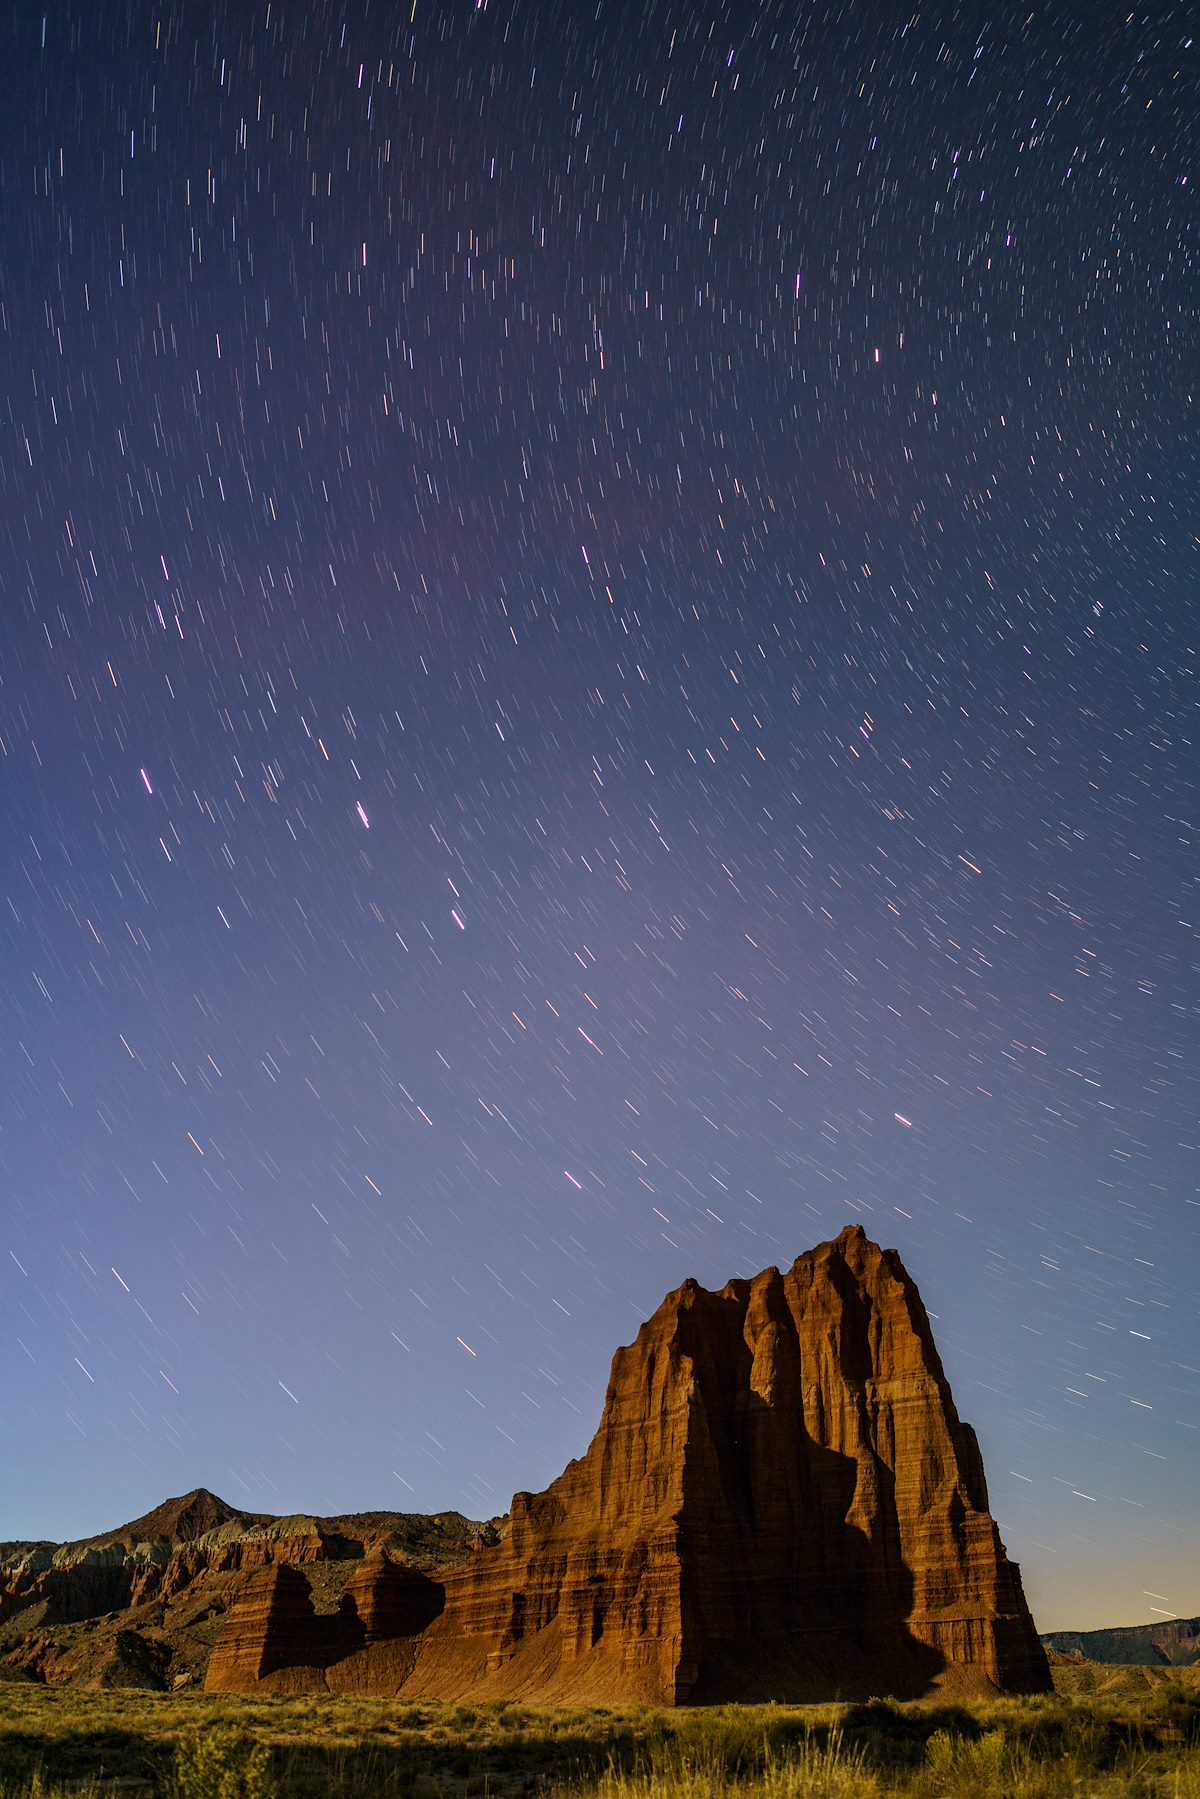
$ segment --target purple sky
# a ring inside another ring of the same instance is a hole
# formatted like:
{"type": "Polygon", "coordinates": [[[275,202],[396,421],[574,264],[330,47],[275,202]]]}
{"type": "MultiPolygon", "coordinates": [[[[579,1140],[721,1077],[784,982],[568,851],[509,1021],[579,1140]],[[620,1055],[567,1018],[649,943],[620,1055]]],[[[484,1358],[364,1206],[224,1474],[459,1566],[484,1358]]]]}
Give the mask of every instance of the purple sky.
{"type": "Polygon", "coordinates": [[[1196,905],[1197,584],[1195,54],[1171,6],[1100,21],[1086,9],[810,7],[487,4],[103,4],[51,0],[0,20],[0,782],[0,1224],[0,1536],[70,1537],[113,1525],[199,1483],[252,1510],[501,1510],[584,1448],[598,1419],[610,1356],[671,1287],[781,1265],[852,1220],[900,1251],[928,1303],[959,1408],[979,1429],[995,1512],[1043,1629],[1200,1613],[1200,1232],[1196,905]]]}

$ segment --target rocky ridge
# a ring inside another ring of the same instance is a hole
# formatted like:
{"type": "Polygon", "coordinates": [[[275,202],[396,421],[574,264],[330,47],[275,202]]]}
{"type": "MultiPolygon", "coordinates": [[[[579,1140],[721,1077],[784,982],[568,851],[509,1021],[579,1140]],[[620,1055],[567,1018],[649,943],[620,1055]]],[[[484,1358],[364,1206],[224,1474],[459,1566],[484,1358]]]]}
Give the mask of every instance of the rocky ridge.
{"type": "Polygon", "coordinates": [[[477,1543],[497,1541],[503,1520],[478,1524],[454,1512],[429,1516],[376,1512],[325,1518],[307,1515],[277,1516],[240,1511],[201,1487],[109,1532],[62,1545],[44,1542],[0,1544],[0,1676],[97,1686],[123,1685],[161,1687],[201,1681],[226,1612],[257,1569],[305,1566],[316,1605],[333,1610],[352,1576],[367,1558],[384,1554],[416,1569],[449,1567],[466,1558],[477,1543]]]}
{"type": "Polygon", "coordinates": [[[1046,1648],[1072,1660],[1109,1665],[1184,1668],[1200,1666],[1200,1618],[1172,1618],[1145,1625],[1072,1632],[1045,1633],[1040,1639],[1046,1648]]]}

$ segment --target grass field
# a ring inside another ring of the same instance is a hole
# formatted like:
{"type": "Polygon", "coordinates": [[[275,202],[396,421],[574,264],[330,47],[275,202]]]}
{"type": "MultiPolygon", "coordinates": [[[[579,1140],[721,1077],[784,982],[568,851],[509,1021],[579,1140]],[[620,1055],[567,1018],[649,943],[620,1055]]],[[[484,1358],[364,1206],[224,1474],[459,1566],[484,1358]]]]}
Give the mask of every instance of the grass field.
{"type": "Polygon", "coordinates": [[[877,1702],[859,1706],[713,1708],[682,1711],[555,1710],[510,1704],[446,1705],[401,1700],[244,1698],[0,1685],[0,1799],[43,1799],[117,1791],[176,1799],[469,1799],[569,1794],[571,1799],[876,1799],[889,1794],[938,1799],[1200,1799],[1200,1692],[1170,1683],[1118,1702],[1070,1694],[942,1708],[877,1702]]]}

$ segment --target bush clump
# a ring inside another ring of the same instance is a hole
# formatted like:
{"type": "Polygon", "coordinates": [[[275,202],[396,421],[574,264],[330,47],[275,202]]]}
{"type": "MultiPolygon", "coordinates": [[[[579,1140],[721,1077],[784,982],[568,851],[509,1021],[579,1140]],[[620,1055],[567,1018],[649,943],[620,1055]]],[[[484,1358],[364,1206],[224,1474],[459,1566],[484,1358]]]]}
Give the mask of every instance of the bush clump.
{"type": "Polygon", "coordinates": [[[1200,1688],[1188,1686],[1180,1679],[1172,1679],[1161,1683],[1145,1708],[1145,1716],[1157,1731],[1170,1734],[1185,1742],[1200,1742],[1200,1688]]]}
{"type": "Polygon", "coordinates": [[[270,1752],[265,1744],[255,1744],[234,1732],[209,1731],[184,1738],[176,1746],[171,1792],[174,1799],[276,1799],[277,1789],[270,1772],[270,1752]]]}

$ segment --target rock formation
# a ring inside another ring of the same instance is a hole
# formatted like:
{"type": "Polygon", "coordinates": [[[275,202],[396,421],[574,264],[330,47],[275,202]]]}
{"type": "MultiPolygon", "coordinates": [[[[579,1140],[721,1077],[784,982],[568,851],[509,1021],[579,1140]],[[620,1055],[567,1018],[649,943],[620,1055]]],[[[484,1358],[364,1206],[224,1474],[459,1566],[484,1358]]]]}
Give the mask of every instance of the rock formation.
{"type": "Polygon", "coordinates": [[[209,1690],[357,1690],[441,1697],[515,1697],[547,1703],[666,1703],[1041,1690],[1050,1684],[1046,1658],[991,1516],[975,1435],[958,1419],[919,1295],[894,1252],[880,1250],[856,1226],[800,1258],[785,1276],[773,1269],[712,1294],[687,1281],[615,1357],[600,1426],[589,1449],[540,1495],[516,1494],[507,1536],[422,1586],[406,1585],[384,1554],[362,1569],[333,1623],[310,1614],[278,1569],[258,1578],[229,1616],[207,1676],[209,1690]]]}
{"type": "MultiPolygon", "coordinates": [[[[308,1581],[297,1566],[273,1564],[257,1570],[242,1590],[237,1607],[237,1629],[224,1631],[208,1667],[208,1681],[215,1690],[246,1691],[262,1685],[268,1676],[292,1667],[305,1658],[316,1662],[325,1648],[308,1581]]],[[[276,1690],[290,1690],[284,1681],[276,1690]]],[[[328,1619],[321,1622],[328,1629],[328,1619]]]]}
{"type": "Polygon", "coordinates": [[[476,1543],[498,1541],[496,1524],[476,1524],[452,1512],[427,1517],[379,1512],[324,1519],[305,1516],[279,1518],[240,1511],[199,1488],[114,1531],[64,1545],[42,1542],[0,1544],[0,1678],[28,1678],[53,1684],[170,1686],[202,1680],[225,1611],[262,1572],[304,1567],[315,1595],[315,1656],[324,1663],[399,1623],[408,1630],[432,1617],[427,1587],[441,1596],[437,1584],[422,1580],[422,1570],[441,1570],[466,1560],[476,1543]],[[378,1596],[364,1602],[368,1622],[360,1626],[356,1604],[337,1613],[343,1592],[379,1565],[384,1553],[397,1558],[398,1599],[390,1577],[378,1582],[378,1596]],[[422,1596],[415,1607],[402,1596],[414,1589],[422,1596]]]}

